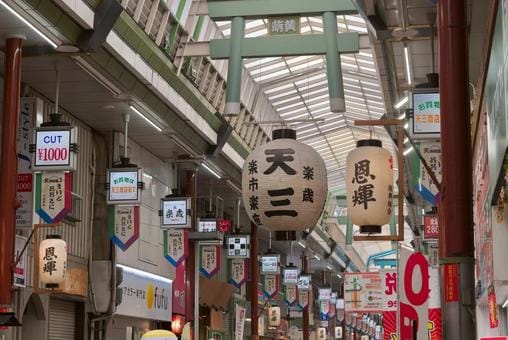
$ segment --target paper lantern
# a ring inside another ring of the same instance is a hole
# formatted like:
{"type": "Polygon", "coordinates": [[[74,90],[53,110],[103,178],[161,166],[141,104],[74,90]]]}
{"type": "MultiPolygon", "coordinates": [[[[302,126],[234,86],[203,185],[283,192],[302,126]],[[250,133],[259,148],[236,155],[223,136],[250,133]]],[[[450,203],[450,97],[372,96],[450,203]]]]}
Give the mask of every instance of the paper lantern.
{"type": "Polygon", "coordinates": [[[244,164],[242,176],[242,195],[244,204],[251,220],[257,225],[271,231],[300,231],[315,226],[322,212],[327,194],[327,179],[325,163],[318,153],[311,147],[296,141],[296,131],[288,129],[280,129],[273,132],[273,140],[255,149],[247,158],[244,164]]]}
{"type": "Polygon", "coordinates": [[[149,340],[147,339],[154,340],[178,340],[178,337],[173,333],[169,331],[165,330],[153,330],[144,334],[141,339],[144,340],[149,340]]]}
{"type": "Polygon", "coordinates": [[[41,242],[39,248],[39,270],[41,282],[45,288],[53,289],[63,287],[65,279],[67,266],[67,245],[65,241],[61,239],[60,235],[48,235],[46,239],[41,242]]]}
{"type": "Polygon", "coordinates": [[[268,315],[269,323],[269,327],[279,327],[279,326],[281,322],[281,311],[280,307],[276,306],[273,306],[268,308],[268,315]]]}
{"type": "Polygon", "coordinates": [[[360,226],[360,233],[381,233],[381,226],[388,223],[392,214],[393,198],[393,159],[391,153],[387,150],[382,148],[382,141],[370,139],[368,140],[361,140],[357,142],[357,148],[350,152],[347,157],[347,195],[348,213],[353,224],[360,226]]]}

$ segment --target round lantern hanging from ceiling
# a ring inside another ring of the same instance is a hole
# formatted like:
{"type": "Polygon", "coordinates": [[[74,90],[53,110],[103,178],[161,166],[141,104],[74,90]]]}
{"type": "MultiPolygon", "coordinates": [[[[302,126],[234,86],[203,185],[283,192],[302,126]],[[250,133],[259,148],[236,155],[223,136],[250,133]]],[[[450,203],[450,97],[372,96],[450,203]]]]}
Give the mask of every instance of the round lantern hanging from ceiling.
{"type": "Polygon", "coordinates": [[[392,213],[393,201],[393,158],[390,152],[382,147],[382,143],[380,140],[369,139],[357,141],[357,148],[351,151],[347,157],[347,203],[348,213],[353,224],[360,226],[360,233],[366,233],[370,234],[381,233],[381,227],[389,222],[392,213]]]}
{"type": "Polygon", "coordinates": [[[311,147],[296,140],[296,131],[289,129],[281,129],[273,131],[273,140],[255,149],[247,158],[244,164],[242,175],[242,196],[244,205],[249,216],[253,223],[270,231],[302,231],[315,225],[321,215],[327,195],[327,177],[325,163],[318,153],[311,147]]]}

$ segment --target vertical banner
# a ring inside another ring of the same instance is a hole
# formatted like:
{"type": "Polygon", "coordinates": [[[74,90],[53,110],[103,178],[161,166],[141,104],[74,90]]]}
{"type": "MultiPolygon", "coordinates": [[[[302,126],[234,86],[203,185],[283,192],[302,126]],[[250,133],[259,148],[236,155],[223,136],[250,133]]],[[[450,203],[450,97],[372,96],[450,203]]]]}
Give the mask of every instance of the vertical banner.
{"type": "Polygon", "coordinates": [[[429,336],[429,340],[443,340],[442,329],[442,313],[441,304],[440,283],[440,279],[439,268],[435,268],[429,267],[430,280],[429,313],[428,324],[429,336]]]}
{"type": "Polygon", "coordinates": [[[413,252],[400,246],[399,257],[398,277],[402,280],[399,281],[398,325],[398,329],[400,336],[400,340],[413,340],[413,332],[417,334],[416,340],[428,340],[428,332],[427,328],[428,314],[428,301],[430,292],[429,287],[429,265],[427,260],[423,254],[418,252],[413,252]]]}
{"type": "Polygon", "coordinates": [[[329,321],[330,317],[329,318],[330,305],[330,301],[328,300],[322,300],[320,301],[319,302],[319,312],[320,320],[323,321],[329,321]]]}
{"type": "Polygon", "coordinates": [[[173,282],[172,303],[172,310],[174,314],[185,315],[185,283],[186,279],[185,266],[185,262],[175,267],[175,278],[173,282]]]}
{"type": "Polygon", "coordinates": [[[163,230],[163,242],[164,256],[169,263],[176,267],[180,265],[188,256],[188,231],[181,229],[171,229],[167,230],[163,230]]]}
{"type": "Polygon", "coordinates": [[[207,246],[201,246],[200,257],[200,271],[206,278],[210,278],[218,272],[220,268],[220,247],[212,245],[207,246]]]}
{"type": "Polygon", "coordinates": [[[302,309],[304,309],[309,303],[309,291],[307,290],[299,290],[298,295],[298,306],[302,309]]]}
{"type": "Polygon", "coordinates": [[[445,302],[455,302],[459,300],[458,281],[458,264],[445,264],[444,268],[445,276],[445,302]]]}
{"type": "Polygon", "coordinates": [[[289,305],[287,306],[292,306],[297,302],[298,298],[298,289],[296,285],[286,285],[284,286],[284,290],[285,302],[289,305]]]}
{"type": "Polygon", "coordinates": [[[492,285],[488,287],[488,300],[489,314],[490,328],[498,328],[499,324],[498,311],[496,300],[495,290],[493,285],[492,285]]]}
{"type": "Polygon", "coordinates": [[[47,224],[60,222],[71,210],[72,206],[71,198],[72,180],[72,174],[69,172],[57,172],[47,171],[49,172],[37,173],[36,176],[36,194],[35,211],[47,224]]]}
{"type": "Polygon", "coordinates": [[[16,210],[16,228],[32,228],[33,212],[33,184],[32,166],[30,150],[30,145],[32,142],[32,131],[34,119],[34,112],[35,98],[20,98],[20,107],[19,126],[17,142],[17,155],[18,159],[17,172],[17,200],[20,205],[16,210]]]}
{"type": "Polygon", "coordinates": [[[109,214],[108,219],[110,238],[122,251],[126,251],[139,237],[139,225],[140,221],[139,212],[139,206],[127,206],[120,205],[116,206],[108,206],[109,214]]]}
{"type": "Polygon", "coordinates": [[[239,290],[247,280],[248,276],[248,262],[246,259],[242,259],[238,258],[239,259],[232,259],[228,260],[228,283],[232,284],[239,290]]]}
{"type": "MultiPolygon", "coordinates": [[[[13,285],[19,287],[26,287],[27,273],[26,274],[27,264],[27,251],[25,251],[21,257],[14,270],[14,274],[13,285]]],[[[21,253],[26,243],[27,238],[16,234],[15,245],[15,259],[17,259],[21,253]]]]}
{"type": "Polygon", "coordinates": [[[277,294],[279,289],[279,276],[277,275],[264,275],[263,280],[263,292],[265,296],[269,299],[273,299],[277,294]]]}
{"type": "Polygon", "coordinates": [[[246,315],[246,308],[243,307],[237,304],[235,304],[235,340],[243,340],[244,338],[244,326],[246,315]]]}

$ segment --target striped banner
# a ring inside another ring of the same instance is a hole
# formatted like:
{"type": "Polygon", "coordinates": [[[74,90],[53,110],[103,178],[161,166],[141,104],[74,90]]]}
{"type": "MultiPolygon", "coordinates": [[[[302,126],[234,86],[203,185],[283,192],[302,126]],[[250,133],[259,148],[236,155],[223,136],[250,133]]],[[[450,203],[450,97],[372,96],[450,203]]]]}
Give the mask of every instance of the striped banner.
{"type": "Polygon", "coordinates": [[[72,186],[72,174],[69,172],[58,172],[46,171],[41,173],[36,173],[36,186],[35,207],[35,211],[41,218],[45,222],[49,224],[56,223],[62,221],[72,209],[72,198],[71,194],[72,186]]]}

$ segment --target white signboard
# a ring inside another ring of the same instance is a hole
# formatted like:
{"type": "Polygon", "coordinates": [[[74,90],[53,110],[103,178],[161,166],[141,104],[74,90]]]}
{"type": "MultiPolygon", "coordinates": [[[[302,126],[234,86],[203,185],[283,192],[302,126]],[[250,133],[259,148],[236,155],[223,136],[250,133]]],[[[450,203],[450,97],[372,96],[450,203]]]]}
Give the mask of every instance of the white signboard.
{"type": "Polygon", "coordinates": [[[285,268],[283,271],[283,282],[285,285],[292,284],[297,284],[298,282],[298,268],[285,268]]]}
{"type": "Polygon", "coordinates": [[[180,198],[176,199],[165,199],[161,200],[162,220],[162,227],[176,227],[191,228],[190,221],[187,214],[190,207],[190,199],[186,198],[180,198]]]}
{"type": "Polygon", "coordinates": [[[310,285],[310,281],[311,279],[310,275],[300,275],[298,281],[297,285],[299,290],[308,290],[310,285]]]}
{"type": "Polygon", "coordinates": [[[331,289],[329,288],[319,288],[318,293],[318,300],[321,301],[325,300],[329,301],[331,298],[331,289]]]}
{"type": "Polygon", "coordinates": [[[76,137],[76,130],[70,127],[41,127],[36,129],[35,134],[35,151],[33,157],[33,170],[75,170],[75,160],[74,153],[71,149],[71,145],[76,137]]]}
{"type": "Polygon", "coordinates": [[[336,326],[335,329],[335,339],[342,339],[342,327],[340,326],[336,326]]]}
{"type": "Polygon", "coordinates": [[[243,334],[244,336],[244,326],[246,315],[246,308],[243,307],[237,304],[235,304],[235,340],[242,340],[244,339],[243,334]]]}
{"type": "Polygon", "coordinates": [[[249,252],[250,236],[248,235],[235,235],[227,237],[227,258],[249,258],[250,256],[249,252]]]}
{"type": "Polygon", "coordinates": [[[117,307],[117,314],[122,315],[155,320],[168,321],[172,319],[172,280],[156,275],[136,269],[121,265],[117,265],[123,269],[123,282],[119,285],[122,289],[122,301],[117,307]]]}
{"type": "Polygon", "coordinates": [[[413,117],[412,132],[414,138],[439,138],[440,132],[440,95],[436,92],[428,93],[412,93],[412,99],[413,117]]]}
{"type": "Polygon", "coordinates": [[[217,220],[215,219],[199,219],[198,226],[198,231],[201,232],[213,232],[217,231],[217,220]]]}
{"type": "Polygon", "coordinates": [[[108,169],[108,181],[109,187],[107,199],[107,204],[131,204],[140,203],[141,198],[140,191],[138,188],[138,183],[141,177],[139,169],[135,168],[130,169],[127,168],[123,169],[108,169]]]}
{"type": "Polygon", "coordinates": [[[379,272],[368,272],[366,273],[346,273],[344,280],[344,288],[345,310],[348,312],[378,312],[383,310],[383,283],[379,272]]]}
{"type": "Polygon", "coordinates": [[[17,174],[17,199],[20,205],[16,210],[16,228],[32,228],[33,212],[33,192],[32,157],[30,151],[30,146],[33,136],[32,132],[34,117],[34,98],[21,98],[20,103],[19,130],[18,129],[17,148],[18,163],[17,174]]]}
{"type": "Polygon", "coordinates": [[[261,274],[270,274],[279,273],[279,255],[263,255],[261,258],[261,274]]]}
{"type": "MultiPolygon", "coordinates": [[[[27,253],[26,249],[24,253],[21,257],[19,262],[16,266],[14,273],[14,278],[13,282],[14,286],[22,287],[26,287],[26,279],[27,253]]],[[[17,259],[23,248],[27,240],[26,238],[18,235],[16,235],[15,244],[15,259],[17,259]]]]}
{"type": "MultiPolygon", "coordinates": [[[[441,147],[440,142],[433,142],[421,141],[419,150],[422,156],[425,161],[430,168],[435,174],[438,181],[441,182],[442,177],[441,168],[441,147]]],[[[420,176],[421,184],[427,188],[435,196],[439,191],[433,182],[426,169],[421,162],[420,169],[420,176]]]]}

